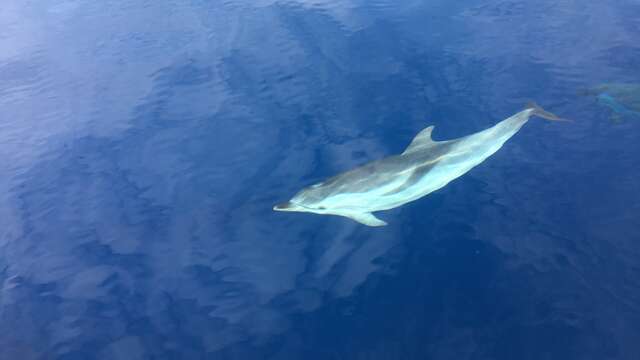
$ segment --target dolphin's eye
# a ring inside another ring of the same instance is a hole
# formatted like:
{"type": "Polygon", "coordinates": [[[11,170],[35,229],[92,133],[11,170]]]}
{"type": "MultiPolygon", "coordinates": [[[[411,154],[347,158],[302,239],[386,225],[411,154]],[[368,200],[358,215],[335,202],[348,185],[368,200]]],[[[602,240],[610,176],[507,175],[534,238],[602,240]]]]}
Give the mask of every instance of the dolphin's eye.
{"type": "Polygon", "coordinates": [[[327,209],[323,206],[319,206],[318,209],[320,210],[324,210],[327,209]]]}

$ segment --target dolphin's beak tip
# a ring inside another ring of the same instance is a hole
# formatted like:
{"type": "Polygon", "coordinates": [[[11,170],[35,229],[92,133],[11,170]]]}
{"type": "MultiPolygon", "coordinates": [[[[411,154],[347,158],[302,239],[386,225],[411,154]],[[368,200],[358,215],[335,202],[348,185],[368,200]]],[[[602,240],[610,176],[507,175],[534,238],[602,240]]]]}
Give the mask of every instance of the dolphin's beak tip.
{"type": "Polygon", "coordinates": [[[291,204],[290,202],[286,202],[284,203],[278,204],[273,207],[273,210],[278,211],[284,211],[288,210],[291,206],[291,204]]]}

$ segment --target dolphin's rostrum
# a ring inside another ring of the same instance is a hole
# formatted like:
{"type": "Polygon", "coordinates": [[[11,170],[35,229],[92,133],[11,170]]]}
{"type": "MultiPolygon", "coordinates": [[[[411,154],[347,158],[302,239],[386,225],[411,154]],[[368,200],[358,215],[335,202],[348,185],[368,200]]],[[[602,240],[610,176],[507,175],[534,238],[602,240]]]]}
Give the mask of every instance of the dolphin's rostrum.
{"type": "Polygon", "coordinates": [[[434,126],[427,127],[418,134],[403,153],[368,163],[301,190],[288,202],[276,205],[273,209],[277,211],[291,211],[344,216],[369,226],[383,226],[388,224],[374,216],[372,212],[391,209],[418,199],[445,186],[452,180],[461,176],[493,154],[526,123],[532,114],[555,122],[564,120],[544,110],[531,102],[524,110],[502,121],[490,128],[458,139],[443,141],[433,141],[431,136],[434,126]]]}

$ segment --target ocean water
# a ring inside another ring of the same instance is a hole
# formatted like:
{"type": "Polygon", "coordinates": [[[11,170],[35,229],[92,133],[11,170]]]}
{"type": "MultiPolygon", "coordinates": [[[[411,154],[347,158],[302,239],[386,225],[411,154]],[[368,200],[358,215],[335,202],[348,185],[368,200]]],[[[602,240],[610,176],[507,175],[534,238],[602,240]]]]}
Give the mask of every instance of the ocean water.
{"type": "Polygon", "coordinates": [[[640,3],[636,0],[578,2],[565,0],[365,1],[361,0],[147,1],[3,0],[0,13],[0,359],[105,359],[122,360],[153,359],[312,359],[640,360],[640,120],[611,121],[613,110],[580,90],[605,83],[640,83],[640,3]],[[272,205],[289,199],[299,189],[358,165],[403,151],[417,131],[433,124],[435,140],[452,139],[484,129],[522,109],[529,99],[574,122],[556,123],[533,119],[492,157],[446,187],[416,202],[378,214],[390,225],[373,229],[341,217],[272,212],[272,205]]]}

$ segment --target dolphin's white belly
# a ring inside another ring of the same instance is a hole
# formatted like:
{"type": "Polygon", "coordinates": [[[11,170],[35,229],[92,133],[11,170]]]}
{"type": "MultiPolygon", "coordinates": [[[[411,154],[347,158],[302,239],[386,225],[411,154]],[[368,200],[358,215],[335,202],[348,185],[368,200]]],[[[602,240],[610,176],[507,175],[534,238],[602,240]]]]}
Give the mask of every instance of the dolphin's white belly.
{"type": "Polygon", "coordinates": [[[499,149],[501,145],[496,147],[495,144],[481,149],[465,149],[458,154],[452,153],[442,160],[422,178],[413,185],[404,190],[396,196],[398,202],[394,207],[416,200],[447,185],[451,181],[463,175],[485,160],[499,149]]]}
{"type": "Polygon", "coordinates": [[[391,209],[397,207],[418,199],[431,193],[445,186],[451,181],[463,175],[486,159],[491,154],[474,154],[474,156],[460,156],[442,161],[435,166],[418,181],[414,184],[392,194],[382,196],[373,202],[370,212],[391,209]]]}
{"type": "Polygon", "coordinates": [[[322,202],[329,208],[337,210],[341,212],[368,212],[389,209],[396,206],[388,207],[398,201],[393,199],[396,197],[387,195],[402,186],[411,177],[413,169],[408,169],[404,173],[396,175],[383,186],[377,187],[364,192],[350,193],[341,193],[333,195],[329,198],[322,202]]]}

